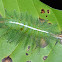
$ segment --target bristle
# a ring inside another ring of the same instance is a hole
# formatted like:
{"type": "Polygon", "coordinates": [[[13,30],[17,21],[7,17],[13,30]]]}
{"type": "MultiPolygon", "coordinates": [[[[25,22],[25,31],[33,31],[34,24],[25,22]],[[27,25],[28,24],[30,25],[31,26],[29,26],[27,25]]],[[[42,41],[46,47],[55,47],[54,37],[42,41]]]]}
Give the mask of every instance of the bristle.
{"type": "MultiPolygon", "coordinates": [[[[6,39],[7,37],[8,42],[15,42],[16,44],[20,42],[23,42],[21,41],[25,39],[24,43],[26,47],[28,44],[28,43],[32,43],[33,45],[32,44],[33,48],[36,44],[36,46],[40,46],[41,39],[43,39],[49,44],[50,43],[51,45],[50,41],[51,42],[53,38],[54,41],[57,37],[55,35],[60,33],[60,31],[58,29],[58,25],[56,24],[47,24],[49,23],[45,20],[43,23],[37,18],[35,18],[30,15],[27,13],[23,14],[25,13],[20,13],[19,15],[16,11],[14,12],[13,12],[12,16],[11,13],[6,12],[7,18],[6,16],[6,20],[4,20],[4,22],[0,20],[0,24],[2,24],[2,27],[4,25],[7,27],[7,30],[5,34],[2,35],[5,35],[6,39]],[[3,24],[1,23],[5,23],[3,24]],[[54,37],[53,35],[54,33],[54,37]]],[[[5,29],[3,27],[1,28],[5,29]]]]}

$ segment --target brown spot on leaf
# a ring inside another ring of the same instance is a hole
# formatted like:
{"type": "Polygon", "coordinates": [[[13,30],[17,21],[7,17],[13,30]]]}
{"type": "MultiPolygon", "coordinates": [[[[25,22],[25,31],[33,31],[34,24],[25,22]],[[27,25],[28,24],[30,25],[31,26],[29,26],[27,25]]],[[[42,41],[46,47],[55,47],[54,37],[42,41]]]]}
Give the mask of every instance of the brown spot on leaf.
{"type": "Polygon", "coordinates": [[[28,53],[25,54],[28,55],[28,53]]]}
{"type": "Polygon", "coordinates": [[[29,45],[27,51],[29,51],[30,47],[29,45]]]}
{"type": "Polygon", "coordinates": [[[2,62],[12,62],[12,60],[9,56],[3,59],[2,58],[2,62]]]}
{"type": "Polygon", "coordinates": [[[40,23],[41,22],[45,22],[45,20],[40,18],[39,16],[40,23]]]}
{"type": "Polygon", "coordinates": [[[30,49],[30,46],[28,46],[28,49],[30,49]]]}
{"type": "Polygon", "coordinates": [[[44,56],[43,59],[44,60],[46,60],[48,56],[44,56]]]}
{"type": "Polygon", "coordinates": [[[46,16],[47,18],[47,15],[46,16]]]}
{"type": "Polygon", "coordinates": [[[21,32],[23,29],[24,28],[20,28],[21,32]]]}
{"type": "Polygon", "coordinates": [[[44,8],[43,10],[42,8],[41,13],[45,13],[44,8]]]}
{"type": "Polygon", "coordinates": [[[49,23],[47,24],[52,24],[50,23],[49,23]]]}
{"type": "Polygon", "coordinates": [[[43,48],[47,46],[47,44],[45,40],[43,39],[41,39],[40,44],[41,47],[43,48]]]}
{"type": "Polygon", "coordinates": [[[47,12],[48,13],[50,13],[48,9],[47,12]]]}

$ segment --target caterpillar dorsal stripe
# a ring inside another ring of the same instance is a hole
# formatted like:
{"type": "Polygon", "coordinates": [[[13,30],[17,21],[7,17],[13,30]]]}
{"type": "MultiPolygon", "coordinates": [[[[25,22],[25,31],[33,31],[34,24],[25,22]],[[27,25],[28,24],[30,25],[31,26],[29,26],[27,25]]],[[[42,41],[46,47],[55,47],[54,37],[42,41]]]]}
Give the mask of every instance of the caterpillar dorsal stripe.
{"type": "MultiPolygon", "coordinates": [[[[26,25],[25,25],[22,23],[9,21],[9,23],[20,25],[31,29],[42,32],[46,33],[50,33],[49,32],[42,30],[36,28],[26,25]]],[[[52,36],[58,39],[62,39],[62,37],[57,36],[52,33],[49,34],[54,35],[52,36]]]]}

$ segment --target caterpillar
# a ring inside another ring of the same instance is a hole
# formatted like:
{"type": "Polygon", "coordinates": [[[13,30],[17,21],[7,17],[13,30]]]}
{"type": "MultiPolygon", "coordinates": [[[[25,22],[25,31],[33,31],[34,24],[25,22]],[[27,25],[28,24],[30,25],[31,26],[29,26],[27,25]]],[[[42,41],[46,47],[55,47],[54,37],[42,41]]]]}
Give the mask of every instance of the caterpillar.
{"type": "Polygon", "coordinates": [[[56,36],[60,34],[60,31],[58,30],[59,28],[58,29],[58,24],[48,24],[48,21],[47,20],[43,20],[46,22],[40,22],[42,21],[38,18],[35,18],[30,15],[27,13],[23,14],[25,13],[21,13],[19,14],[16,12],[12,12],[14,13],[10,14],[6,12],[6,18],[0,18],[0,29],[5,29],[5,32],[4,30],[3,34],[0,35],[0,38],[5,37],[8,41],[8,42],[12,43],[10,42],[15,42],[16,44],[20,42],[22,42],[22,40],[26,39],[24,43],[25,45],[25,47],[28,43],[32,43],[34,47],[34,45],[35,45],[40,47],[42,44],[40,46],[40,43],[42,43],[41,39],[44,39],[46,42],[47,43],[49,44],[52,43],[52,38],[54,42],[55,41],[59,39],[62,39],[62,37],[56,36]],[[22,29],[22,30],[19,29],[23,28],[22,29]]]}

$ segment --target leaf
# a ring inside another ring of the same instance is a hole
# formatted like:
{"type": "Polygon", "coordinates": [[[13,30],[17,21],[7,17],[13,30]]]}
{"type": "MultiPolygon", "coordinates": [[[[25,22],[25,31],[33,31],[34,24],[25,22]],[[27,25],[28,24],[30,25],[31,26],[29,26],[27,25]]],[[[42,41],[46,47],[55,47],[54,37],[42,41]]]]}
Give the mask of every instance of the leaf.
{"type": "Polygon", "coordinates": [[[61,19],[62,21],[62,15],[61,17],[62,11],[51,8],[53,12],[54,12],[57,19],[57,20],[60,30],[62,30],[62,24],[60,23],[62,23],[61,19]]]}
{"type": "Polygon", "coordinates": [[[62,55],[61,53],[62,51],[62,45],[59,44],[59,43],[52,49],[55,51],[51,51],[46,61],[44,62],[49,62],[47,61],[53,62],[51,61],[55,62],[59,62],[57,61],[62,62],[62,57],[61,59],[62,55]]]}
{"type": "Polygon", "coordinates": [[[35,6],[41,18],[49,20],[49,22],[56,23],[58,23],[60,30],[62,30],[62,23],[61,25],[62,21],[61,22],[62,19],[62,15],[61,17],[62,11],[61,9],[61,11],[56,9],[54,9],[42,3],[38,0],[33,0],[35,6]],[[41,14],[41,10],[44,9],[45,13],[43,14],[41,14]],[[49,14],[48,12],[49,9],[49,14]],[[41,8],[41,6],[42,6],[42,7],[41,8]],[[47,16],[47,17],[46,18],[46,16],[47,16]]]}
{"type": "Polygon", "coordinates": [[[53,37],[52,37],[51,33],[52,33],[56,35],[59,35],[61,30],[62,30],[61,26],[62,26],[61,24],[60,26],[62,18],[60,16],[60,19],[59,19],[58,14],[60,15],[62,12],[61,10],[60,12],[57,10],[55,10],[44,4],[38,0],[25,0],[27,1],[21,0],[9,0],[11,1],[5,0],[0,0],[2,2],[0,6],[3,5],[2,7],[3,11],[1,10],[0,9],[0,14],[4,16],[5,14],[5,20],[3,19],[0,19],[0,41],[1,39],[0,44],[0,61],[4,58],[8,56],[10,56],[13,61],[14,62],[31,62],[29,61],[34,62],[42,62],[40,61],[44,62],[43,58],[44,56],[48,56],[51,50],[55,45],[55,44],[58,39],[56,39],[53,37]],[[9,23],[9,21],[15,22],[22,23],[33,28],[34,28],[38,29],[37,28],[41,30],[46,30],[44,31],[51,32],[48,34],[47,34],[40,32],[32,30],[28,28],[26,28],[26,26],[23,27],[19,25],[15,24],[9,23]],[[39,47],[40,45],[41,47],[42,43],[43,43],[42,40],[43,39],[44,41],[45,39],[44,44],[46,40],[47,45],[48,44],[47,46],[43,48],[39,47]],[[28,47],[29,46],[32,48],[28,49],[28,47]],[[6,22],[2,23],[3,20],[6,22]],[[57,15],[56,12],[59,12],[57,15]],[[59,20],[61,21],[59,23],[58,19],[59,20]],[[35,46],[39,46],[38,47],[37,47],[35,46]],[[45,14],[44,12],[45,10],[45,14]],[[21,11],[21,15],[20,13],[21,11]],[[41,41],[41,45],[40,44],[41,41]],[[5,44],[5,48],[4,46],[5,44]],[[6,11],[8,12],[5,12],[6,11]]]}
{"type": "Polygon", "coordinates": [[[3,0],[0,0],[0,8],[1,6],[0,10],[0,14],[4,17],[5,17],[5,13],[4,8],[2,1],[3,0]]]}

